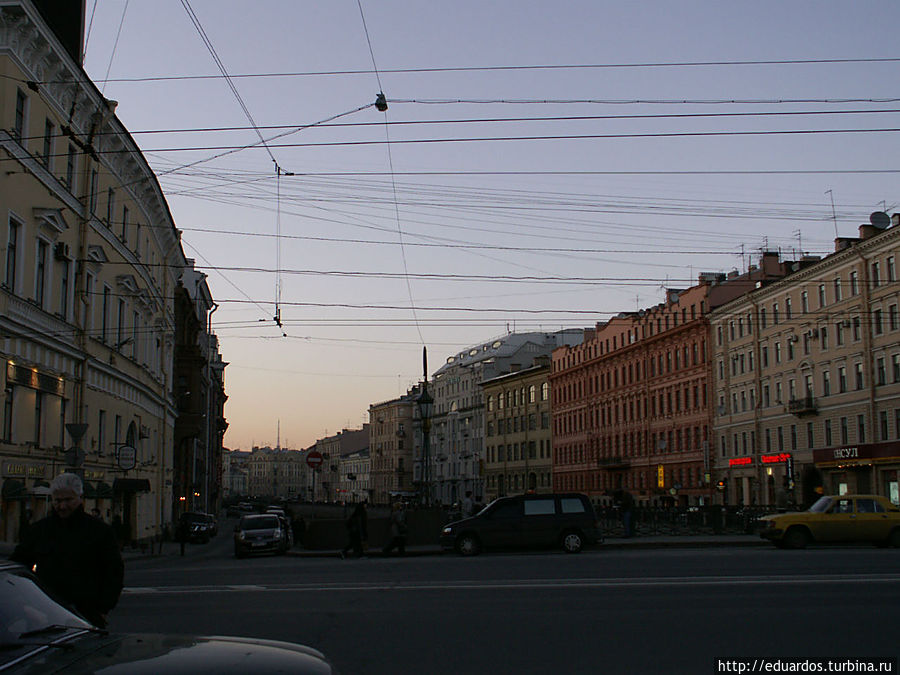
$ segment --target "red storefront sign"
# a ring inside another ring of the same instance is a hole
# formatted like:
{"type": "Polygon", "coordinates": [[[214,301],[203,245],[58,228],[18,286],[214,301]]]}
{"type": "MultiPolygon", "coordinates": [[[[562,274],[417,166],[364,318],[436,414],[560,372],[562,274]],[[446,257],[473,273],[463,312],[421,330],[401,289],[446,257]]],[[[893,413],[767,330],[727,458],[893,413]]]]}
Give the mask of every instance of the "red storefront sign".
{"type": "Polygon", "coordinates": [[[752,465],[753,462],[752,457],[741,457],[737,458],[729,459],[729,467],[741,466],[745,466],[752,465]]]}
{"type": "Polygon", "coordinates": [[[778,454],[764,455],[761,456],[761,464],[771,464],[784,463],[788,461],[791,457],[791,453],[776,453],[778,454]]]}

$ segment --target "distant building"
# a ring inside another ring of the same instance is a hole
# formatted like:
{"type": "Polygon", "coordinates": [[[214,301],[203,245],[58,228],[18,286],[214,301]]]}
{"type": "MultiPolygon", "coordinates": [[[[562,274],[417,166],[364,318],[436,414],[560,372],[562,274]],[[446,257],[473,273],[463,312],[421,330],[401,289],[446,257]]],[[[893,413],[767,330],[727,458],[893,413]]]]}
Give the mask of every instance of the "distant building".
{"type": "Polygon", "coordinates": [[[341,484],[341,457],[365,449],[369,448],[369,424],[364,424],[362,428],[351,430],[345,429],[333,435],[317,440],[314,449],[322,455],[324,461],[316,472],[314,482],[311,471],[307,473],[306,491],[314,501],[340,501],[339,491],[341,484]]]}
{"type": "Polygon", "coordinates": [[[233,497],[249,495],[249,463],[251,456],[251,451],[229,450],[225,449],[222,456],[222,474],[223,498],[228,499],[233,497]]]}
{"type": "Polygon", "coordinates": [[[370,405],[369,412],[370,485],[371,501],[377,504],[391,504],[391,495],[402,492],[413,494],[413,469],[414,447],[413,421],[418,390],[414,389],[405,395],[395,399],[370,405]]]}
{"type": "Polygon", "coordinates": [[[485,409],[484,498],[489,501],[497,497],[528,492],[540,493],[552,491],[552,442],[550,390],[549,386],[550,356],[538,356],[532,365],[482,382],[485,409]]]}
{"type": "Polygon", "coordinates": [[[306,473],[305,455],[301,451],[286,449],[275,449],[268,447],[254,447],[247,462],[248,478],[248,496],[269,499],[274,498],[295,499],[302,496],[306,473]]]}
{"type": "Polygon", "coordinates": [[[585,492],[596,502],[611,500],[617,490],[629,490],[638,502],[681,506],[700,504],[712,497],[710,474],[711,403],[710,399],[709,310],[744,294],[768,280],[785,276],[786,270],[776,254],[764,254],[761,265],[744,275],[700,274],[699,284],[684,290],[667,289],[665,302],[642,311],[622,313],[588,331],[583,344],[557,349],[552,356],[551,390],[554,443],[553,469],[555,490],[585,492]]]}
{"type": "Polygon", "coordinates": [[[875,213],[868,224],[860,226],[858,238],[839,237],[835,242],[835,252],[822,259],[807,257],[788,264],[789,277],[762,285],[711,313],[714,414],[714,478],[723,484],[719,498],[731,505],[777,504],[789,501],[807,505],[817,498],[819,490],[832,494],[851,492],[880,494],[900,505],[900,304],[900,214],[875,213]]]}
{"type": "Polygon", "coordinates": [[[370,500],[370,450],[366,448],[341,456],[339,463],[339,474],[338,493],[340,501],[355,503],[370,500]]]}
{"type": "Polygon", "coordinates": [[[502,374],[515,371],[562,345],[580,343],[583,338],[583,329],[548,332],[513,333],[473,346],[447,358],[446,363],[434,373],[428,392],[434,397],[434,411],[431,423],[429,458],[417,456],[416,481],[427,481],[430,500],[449,504],[458,501],[470,490],[475,498],[483,498],[485,492],[483,471],[484,449],[484,401],[481,383],[502,374]],[[428,470],[423,472],[423,465],[427,460],[428,470]]]}

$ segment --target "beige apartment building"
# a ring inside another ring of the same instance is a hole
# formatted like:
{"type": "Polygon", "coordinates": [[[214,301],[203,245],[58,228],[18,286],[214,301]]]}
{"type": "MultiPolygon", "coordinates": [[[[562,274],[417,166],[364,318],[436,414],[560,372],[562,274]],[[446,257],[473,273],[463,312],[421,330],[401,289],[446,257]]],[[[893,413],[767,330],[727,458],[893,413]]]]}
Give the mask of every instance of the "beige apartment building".
{"type": "Polygon", "coordinates": [[[550,398],[550,356],[536,357],[532,366],[486,380],[481,384],[485,406],[484,500],[489,501],[501,496],[525,493],[544,493],[553,491],[552,472],[552,444],[550,398]]]}
{"type": "Polygon", "coordinates": [[[876,212],[868,225],[859,226],[859,238],[837,238],[835,252],[822,259],[808,257],[792,264],[790,275],[734,300],[711,315],[715,398],[714,434],[716,438],[715,473],[727,504],[811,503],[820,491],[878,493],[900,503],[898,476],[900,461],[900,294],[897,267],[900,256],[900,218],[876,212]]]}
{"type": "Polygon", "coordinates": [[[178,235],[156,177],[128,132],[115,115],[116,102],[105,99],[81,68],[82,24],[62,21],[62,32],[53,32],[41,12],[55,11],[24,0],[0,5],[0,274],[0,358],[3,362],[3,404],[0,464],[2,475],[2,540],[13,541],[25,518],[38,519],[48,511],[47,483],[66,468],[84,476],[86,508],[98,507],[104,519],[121,522],[120,535],[132,541],[159,536],[172,511],[172,442],[176,411],[172,398],[174,291],[185,262],[178,235]]]}
{"type": "Polygon", "coordinates": [[[252,497],[295,499],[302,495],[306,480],[306,468],[305,455],[301,451],[281,448],[254,447],[246,461],[247,483],[247,494],[252,497]]]}
{"type": "Polygon", "coordinates": [[[418,389],[413,389],[405,395],[395,399],[371,405],[369,409],[370,489],[372,501],[376,504],[390,504],[397,495],[412,496],[414,490],[413,479],[414,440],[413,425],[418,389]]]}
{"type": "Polygon", "coordinates": [[[317,440],[313,449],[322,455],[323,461],[316,471],[307,472],[306,493],[315,501],[323,501],[328,502],[343,501],[341,492],[342,486],[341,459],[347,455],[368,448],[370,440],[369,433],[369,424],[365,423],[360,429],[344,429],[338,433],[317,440]]]}

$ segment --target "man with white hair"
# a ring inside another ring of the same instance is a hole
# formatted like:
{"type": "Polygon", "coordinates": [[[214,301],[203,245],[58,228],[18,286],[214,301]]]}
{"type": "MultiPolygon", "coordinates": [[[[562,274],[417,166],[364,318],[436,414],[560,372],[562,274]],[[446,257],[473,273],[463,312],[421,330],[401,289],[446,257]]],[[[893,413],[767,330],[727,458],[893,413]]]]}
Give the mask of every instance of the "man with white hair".
{"type": "Polygon", "coordinates": [[[41,581],[61,600],[70,604],[82,615],[97,627],[105,627],[107,623],[106,615],[116,605],[123,586],[124,567],[112,528],[104,522],[85,513],[82,500],[83,486],[81,479],[73,473],[63,473],[56,477],[50,485],[53,509],[50,515],[35,523],[25,533],[11,558],[33,569],[41,581]]]}

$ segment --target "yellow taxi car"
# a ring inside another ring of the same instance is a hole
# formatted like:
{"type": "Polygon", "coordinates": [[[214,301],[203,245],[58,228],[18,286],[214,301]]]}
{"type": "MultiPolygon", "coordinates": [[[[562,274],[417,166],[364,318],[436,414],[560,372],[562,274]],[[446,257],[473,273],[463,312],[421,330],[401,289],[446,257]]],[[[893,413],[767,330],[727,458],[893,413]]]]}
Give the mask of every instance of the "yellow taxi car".
{"type": "Polygon", "coordinates": [[[852,542],[867,542],[883,547],[887,546],[900,547],[900,508],[885,497],[874,495],[857,495],[845,494],[836,496],[822,496],[807,511],[768,515],[759,519],[761,537],[770,540],[779,548],[805,548],[809,543],[852,542]]]}

